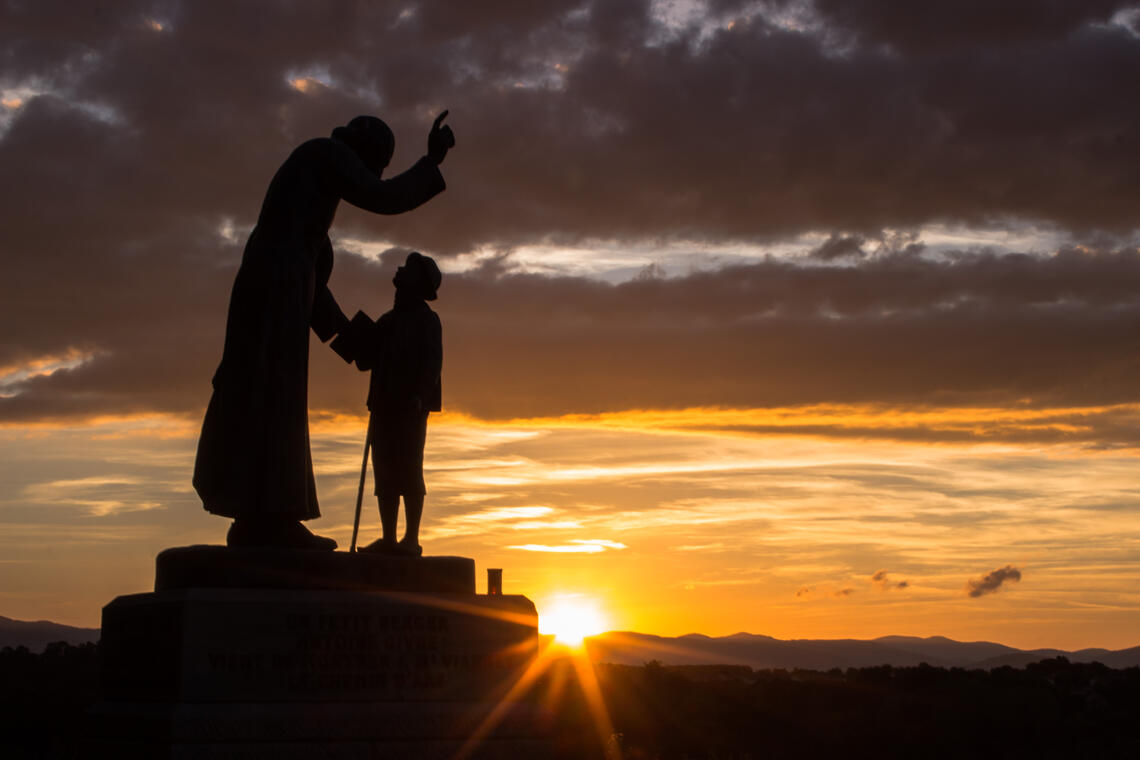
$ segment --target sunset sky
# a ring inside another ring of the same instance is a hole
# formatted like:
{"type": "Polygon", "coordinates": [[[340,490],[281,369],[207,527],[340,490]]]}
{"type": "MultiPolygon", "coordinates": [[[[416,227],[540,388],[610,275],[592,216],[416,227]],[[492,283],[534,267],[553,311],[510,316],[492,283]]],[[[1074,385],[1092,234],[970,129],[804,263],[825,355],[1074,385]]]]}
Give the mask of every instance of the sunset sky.
{"type": "MultiPolygon", "coordinates": [[[[613,629],[663,634],[752,632],[784,638],[864,638],[896,634],[991,640],[1019,647],[1140,646],[1140,3],[1105,0],[618,0],[441,2],[76,2],[12,0],[0,4],[0,371],[0,615],[92,626],[111,597],[151,589],[154,555],[167,546],[224,542],[228,521],[205,513],[190,484],[197,436],[221,351],[229,289],[270,178],[294,146],[366,112],[388,120],[398,139],[392,174],[421,157],[432,117],[447,107],[458,144],[442,166],[447,192],[398,218],[374,216],[343,203],[331,233],[337,258],[330,285],[346,313],[389,309],[395,268],[412,248],[437,258],[445,277],[435,304],[444,328],[443,413],[429,420],[424,552],[475,557],[477,568],[504,567],[504,589],[546,605],[573,598],[596,604],[613,629]]],[[[311,338],[309,416],[322,517],[309,526],[348,545],[364,432],[367,379],[311,338]]],[[[380,530],[371,496],[361,534],[369,542],[380,530]]]]}

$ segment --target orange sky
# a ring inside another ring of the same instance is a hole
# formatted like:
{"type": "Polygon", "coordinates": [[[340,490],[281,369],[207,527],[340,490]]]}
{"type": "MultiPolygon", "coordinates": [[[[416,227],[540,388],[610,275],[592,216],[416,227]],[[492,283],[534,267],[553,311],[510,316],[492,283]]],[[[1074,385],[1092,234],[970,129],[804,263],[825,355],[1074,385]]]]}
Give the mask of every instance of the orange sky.
{"type": "MultiPolygon", "coordinates": [[[[506,590],[543,602],[567,594],[595,599],[613,628],[664,634],[754,632],[785,638],[867,638],[890,634],[943,635],[966,640],[989,639],[1020,647],[1131,647],[1139,623],[1136,563],[1140,517],[1112,507],[1135,498],[1135,451],[1097,452],[1066,445],[914,444],[878,438],[695,432],[694,427],[777,420],[798,425],[874,424],[890,429],[923,424],[1021,424],[1038,416],[946,410],[788,409],[774,410],[684,410],[488,423],[453,414],[432,418],[427,455],[429,492],[423,537],[427,552],[475,557],[481,580],[486,567],[504,567],[506,590]],[[1008,563],[1019,569],[1023,577],[977,599],[966,595],[966,583],[1008,563]]],[[[155,417],[75,428],[6,429],[0,438],[6,478],[18,486],[0,507],[20,511],[21,524],[0,537],[0,599],[9,616],[97,626],[100,606],[116,594],[148,590],[154,554],[169,545],[223,541],[227,522],[202,512],[188,482],[196,434],[196,424],[155,417]]],[[[348,545],[364,418],[315,416],[313,448],[324,515],[313,528],[348,545]]],[[[368,502],[361,536],[368,541],[378,529],[374,504],[368,502]]]]}

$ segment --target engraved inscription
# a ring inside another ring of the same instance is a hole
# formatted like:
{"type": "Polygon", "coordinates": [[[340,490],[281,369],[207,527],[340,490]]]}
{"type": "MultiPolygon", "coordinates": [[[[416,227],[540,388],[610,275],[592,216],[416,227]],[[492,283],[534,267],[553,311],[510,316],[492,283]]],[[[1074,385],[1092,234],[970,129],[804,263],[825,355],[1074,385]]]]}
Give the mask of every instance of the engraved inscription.
{"type": "Polygon", "coordinates": [[[342,691],[384,692],[392,690],[434,692],[458,685],[486,664],[488,653],[474,653],[461,646],[467,638],[458,634],[449,615],[420,611],[403,613],[366,614],[308,613],[296,612],[283,615],[275,632],[261,630],[263,644],[270,644],[269,651],[254,653],[218,649],[207,653],[207,665],[212,673],[250,683],[273,684],[287,692],[342,691]]]}

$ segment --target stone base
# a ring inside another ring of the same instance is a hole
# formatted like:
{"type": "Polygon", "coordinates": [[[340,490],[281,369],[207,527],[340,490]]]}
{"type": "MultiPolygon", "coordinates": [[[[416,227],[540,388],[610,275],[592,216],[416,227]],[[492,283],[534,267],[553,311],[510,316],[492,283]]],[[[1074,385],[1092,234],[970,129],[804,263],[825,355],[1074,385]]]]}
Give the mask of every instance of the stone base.
{"type": "Polygon", "coordinates": [[[212,544],[165,549],[156,559],[155,591],[195,588],[270,588],[297,590],[371,590],[475,594],[475,560],[462,557],[409,557],[364,553],[331,552],[273,548],[234,548],[212,544]]]}
{"type": "Polygon", "coordinates": [[[486,727],[493,726],[470,757],[535,757],[547,755],[543,715],[511,691],[538,652],[537,616],[533,603],[521,596],[486,596],[446,589],[474,587],[474,562],[461,558],[410,558],[222,547],[190,547],[161,554],[155,592],[118,597],[104,608],[102,633],[103,699],[93,711],[98,756],[205,758],[315,757],[330,758],[452,758],[486,727]],[[309,588],[278,588],[282,578],[302,567],[315,569],[309,588]],[[264,587],[231,587],[231,583],[260,581],[264,587]],[[190,587],[198,576],[211,588],[190,587]],[[434,568],[417,577],[416,569],[434,568]]]}
{"type": "Polygon", "coordinates": [[[197,702],[451,700],[494,700],[512,684],[537,651],[536,611],[526,597],[389,592],[291,591],[272,589],[188,589],[121,596],[104,607],[101,648],[104,666],[103,693],[107,698],[134,701],[164,700],[197,702]]]}

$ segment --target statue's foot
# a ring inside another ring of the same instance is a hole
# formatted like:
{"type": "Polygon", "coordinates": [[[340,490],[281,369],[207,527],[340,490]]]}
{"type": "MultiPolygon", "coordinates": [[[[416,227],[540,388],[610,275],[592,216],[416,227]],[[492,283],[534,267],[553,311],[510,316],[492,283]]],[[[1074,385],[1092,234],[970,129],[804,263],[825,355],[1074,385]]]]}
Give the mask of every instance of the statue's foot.
{"type": "Polygon", "coordinates": [[[397,545],[395,541],[388,539],[380,538],[367,545],[359,547],[357,551],[365,553],[386,554],[394,554],[397,550],[397,545]]]}
{"type": "Polygon", "coordinates": [[[398,543],[396,553],[402,556],[418,557],[422,556],[422,547],[416,541],[405,538],[398,543]]]}
{"type": "Polygon", "coordinates": [[[328,551],[336,550],[337,542],[333,539],[315,535],[300,522],[289,520],[279,521],[243,520],[237,519],[231,526],[227,534],[227,545],[231,547],[254,548],[286,548],[328,551]]]}
{"type": "Polygon", "coordinates": [[[301,522],[297,522],[291,531],[295,534],[296,548],[325,551],[334,551],[337,546],[336,540],[331,538],[317,535],[308,530],[301,522]]]}

